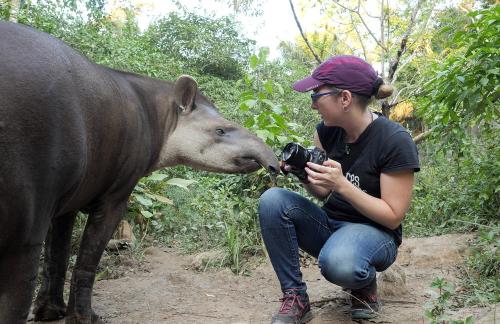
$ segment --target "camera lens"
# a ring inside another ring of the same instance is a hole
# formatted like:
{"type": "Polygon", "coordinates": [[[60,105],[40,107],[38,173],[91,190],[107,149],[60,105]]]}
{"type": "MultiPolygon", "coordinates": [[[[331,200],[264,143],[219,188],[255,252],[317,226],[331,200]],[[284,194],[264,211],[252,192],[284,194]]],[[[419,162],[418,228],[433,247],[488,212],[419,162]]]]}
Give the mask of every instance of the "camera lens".
{"type": "Polygon", "coordinates": [[[293,143],[290,143],[286,145],[282,152],[282,159],[285,163],[286,162],[292,157],[293,153],[293,147],[291,147],[293,143]]]}
{"type": "Polygon", "coordinates": [[[297,168],[301,169],[305,168],[306,164],[309,160],[310,156],[309,152],[304,148],[298,144],[293,142],[287,144],[283,150],[282,155],[282,160],[287,164],[297,168]]]}

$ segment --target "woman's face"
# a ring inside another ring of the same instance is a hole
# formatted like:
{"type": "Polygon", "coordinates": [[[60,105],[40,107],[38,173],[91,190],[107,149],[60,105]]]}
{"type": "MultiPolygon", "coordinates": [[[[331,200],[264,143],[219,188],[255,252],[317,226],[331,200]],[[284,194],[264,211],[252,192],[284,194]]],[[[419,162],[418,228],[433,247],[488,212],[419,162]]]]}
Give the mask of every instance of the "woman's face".
{"type": "Polygon", "coordinates": [[[327,126],[340,126],[342,115],[342,111],[341,100],[338,89],[323,86],[313,90],[311,108],[317,111],[323,120],[326,127],[327,126]]]}

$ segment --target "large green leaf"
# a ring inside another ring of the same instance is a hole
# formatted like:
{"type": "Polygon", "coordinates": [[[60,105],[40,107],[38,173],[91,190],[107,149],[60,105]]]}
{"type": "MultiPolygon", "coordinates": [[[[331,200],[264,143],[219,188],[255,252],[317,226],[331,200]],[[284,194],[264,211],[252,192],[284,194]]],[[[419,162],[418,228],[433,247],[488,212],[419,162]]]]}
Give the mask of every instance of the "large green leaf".
{"type": "Polygon", "coordinates": [[[178,178],[173,178],[171,179],[170,179],[166,182],[167,184],[177,186],[186,190],[189,190],[188,186],[197,182],[198,181],[178,178]]]}

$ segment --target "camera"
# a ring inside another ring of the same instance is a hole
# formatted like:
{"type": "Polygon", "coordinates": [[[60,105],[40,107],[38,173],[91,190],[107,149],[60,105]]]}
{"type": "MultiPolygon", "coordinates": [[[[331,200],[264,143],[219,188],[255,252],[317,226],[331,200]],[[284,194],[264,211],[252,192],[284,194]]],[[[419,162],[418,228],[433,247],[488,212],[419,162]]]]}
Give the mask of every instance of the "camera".
{"type": "Polygon", "coordinates": [[[292,168],[291,172],[298,176],[299,179],[303,181],[307,179],[307,174],[304,169],[306,166],[307,162],[310,162],[321,165],[328,159],[325,151],[315,147],[311,149],[307,149],[297,143],[292,142],[287,144],[282,151],[282,161],[291,166],[292,168]]]}

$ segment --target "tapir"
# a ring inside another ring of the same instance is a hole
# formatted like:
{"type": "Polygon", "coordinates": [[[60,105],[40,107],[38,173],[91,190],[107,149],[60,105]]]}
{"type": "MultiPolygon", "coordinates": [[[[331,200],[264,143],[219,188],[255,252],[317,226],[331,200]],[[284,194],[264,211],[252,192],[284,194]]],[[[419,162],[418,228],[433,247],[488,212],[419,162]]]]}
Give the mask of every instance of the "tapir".
{"type": "Polygon", "coordinates": [[[92,289],[99,260],[117,225],[126,212],[128,198],[140,178],[156,170],[181,164],[208,171],[228,173],[248,173],[263,167],[274,173],[280,168],[273,150],[249,131],[223,118],[211,101],[200,92],[194,78],[181,75],[174,83],[113,69],[93,63],[60,40],[30,27],[6,22],[0,22],[0,323],[10,324],[25,323],[29,314],[42,246],[44,242],[44,263],[41,288],[35,300],[33,311],[35,320],[54,320],[66,317],[66,323],[98,323],[103,322],[91,307],[92,289]],[[71,281],[69,299],[66,305],[62,294],[68,263],[72,228],[78,210],[88,215],[71,281]]]}

